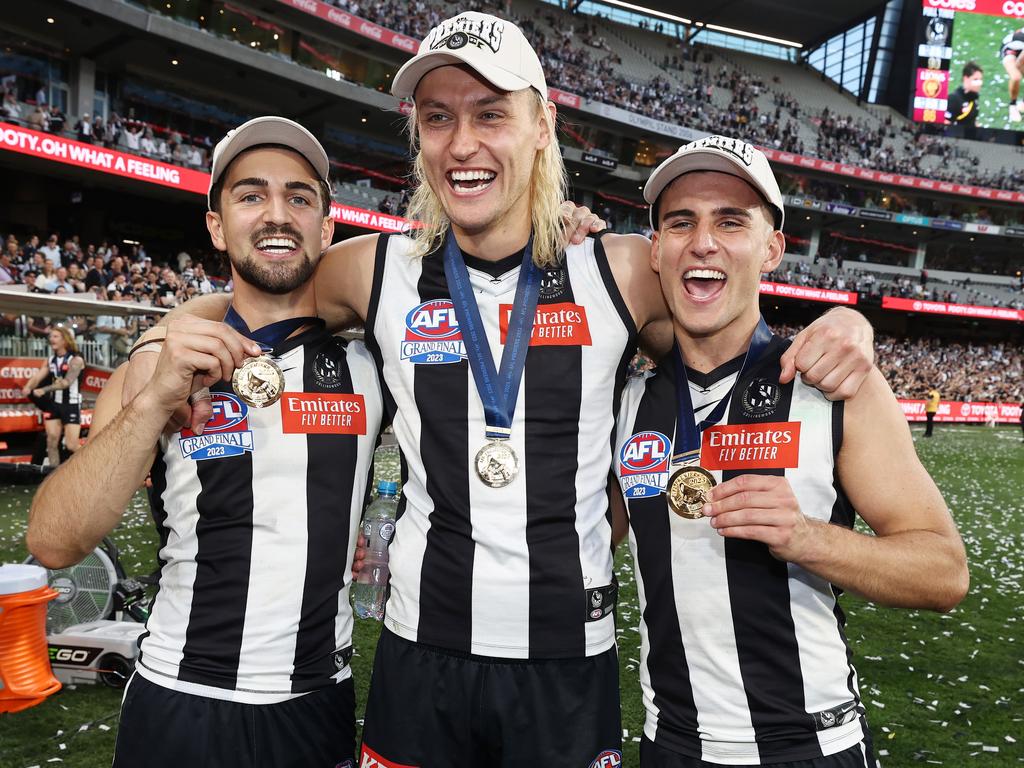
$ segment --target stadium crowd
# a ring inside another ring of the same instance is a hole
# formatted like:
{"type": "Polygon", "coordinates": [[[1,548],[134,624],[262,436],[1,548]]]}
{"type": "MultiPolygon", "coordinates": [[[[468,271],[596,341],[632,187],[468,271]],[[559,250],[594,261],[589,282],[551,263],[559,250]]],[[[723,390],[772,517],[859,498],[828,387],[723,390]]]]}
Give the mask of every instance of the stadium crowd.
{"type": "MultiPolygon", "coordinates": [[[[1024,396],[1024,350],[1012,342],[966,343],[929,337],[923,338],[898,337],[886,334],[875,334],[876,362],[898,398],[921,400],[931,388],[938,389],[943,400],[983,402],[1020,402],[1024,396]]],[[[777,325],[773,327],[777,334],[792,338],[801,330],[800,326],[777,325]]]]}
{"type": "Polygon", "coordinates": [[[24,285],[27,292],[61,294],[91,293],[95,299],[103,301],[132,301],[153,306],[174,307],[194,296],[226,289],[225,280],[220,276],[228,273],[221,255],[204,255],[203,260],[194,260],[187,252],[180,252],[175,257],[154,261],[141,244],[131,245],[126,252],[110,239],[83,245],[78,234],[62,239],[57,233],[51,233],[43,243],[37,234],[20,240],[13,234],[6,236],[0,258],[0,285],[24,285]]]}
{"type": "Polygon", "coordinates": [[[985,287],[970,283],[970,278],[937,285],[933,278],[930,282],[927,269],[914,277],[881,273],[849,266],[836,256],[830,256],[813,265],[805,261],[786,261],[766,277],[768,281],[823,289],[856,292],[863,299],[879,299],[886,296],[917,299],[928,301],[1024,309],[1024,282],[1005,286],[1006,292],[1012,292],[1014,298],[1008,299],[988,292],[985,287]]]}

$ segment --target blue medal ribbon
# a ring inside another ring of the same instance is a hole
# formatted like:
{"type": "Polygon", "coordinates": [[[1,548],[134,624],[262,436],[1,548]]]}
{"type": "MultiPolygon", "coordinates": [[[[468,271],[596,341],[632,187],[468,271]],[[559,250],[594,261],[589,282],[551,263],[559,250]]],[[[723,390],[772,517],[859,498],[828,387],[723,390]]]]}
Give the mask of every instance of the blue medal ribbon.
{"type": "Polygon", "coordinates": [[[492,439],[506,439],[510,436],[513,417],[535,318],[542,272],[532,261],[532,234],[525,248],[499,369],[496,369],[466,265],[453,235],[449,233],[445,243],[444,264],[446,278],[477,389],[484,406],[487,438],[492,439]]]}
{"type": "Polygon", "coordinates": [[[773,338],[773,334],[762,316],[757,324],[740,370],[730,390],[724,395],[710,414],[700,423],[696,424],[685,366],[678,344],[674,342],[673,351],[675,358],[675,377],[677,400],[676,448],[672,456],[672,463],[689,463],[699,460],[701,436],[705,429],[716,424],[722,419],[735,386],[760,358],[773,338]]]}
{"type": "Polygon", "coordinates": [[[325,321],[316,317],[300,317],[290,318],[272,323],[255,330],[250,330],[244,319],[240,316],[233,306],[229,306],[223,322],[247,337],[258,343],[262,351],[270,352],[277,346],[300,328],[308,324],[324,325],[325,321]]]}

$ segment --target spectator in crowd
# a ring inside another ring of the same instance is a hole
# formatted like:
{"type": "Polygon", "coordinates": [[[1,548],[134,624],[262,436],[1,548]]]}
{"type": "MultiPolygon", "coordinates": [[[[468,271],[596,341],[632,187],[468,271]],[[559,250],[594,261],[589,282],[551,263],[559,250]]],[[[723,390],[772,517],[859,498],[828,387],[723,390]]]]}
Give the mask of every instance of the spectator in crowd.
{"type": "Polygon", "coordinates": [[[51,133],[59,134],[63,132],[66,121],[66,117],[63,112],[56,104],[51,104],[47,124],[47,130],[51,133]]]}
{"type": "Polygon", "coordinates": [[[28,127],[34,130],[41,131],[46,131],[48,127],[48,116],[43,104],[37,104],[28,117],[28,127]]]}
{"type": "Polygon", "coordinates": [[[55,268],[61,264],[61,254],[60,249],[57,244],[58,242],[58,234],[51,234],[48,238],[45,246],[40,247],[39,250],[43,255],[46,261],[55,268]]]}
{"type": "Polygon", "coordinates": [[[924,437],[933,437],[933,424],[938,411],[941,395],[938,390],[933,387],[926,392],[926,404],[925,408],[927,425],[924,437]]]}
{"type": "Polygon", "coordinates": [[[3,119],[6,121],[20,124],[22,120],[22,109],[16,95],[13,91],[7,91],[4,96],[2,106],[3,119]]]}
{"type": "Polygon", "coordinates": [[[20,273],[16,266],[13,264],[11,255],[8,250],[4,250],[0,255],[0,285],[11,285],[19,282],[20,273]]]}
{"type": "Polygon", "coordinates": [[[94,137],[94,127],[89,113],[83,113],[80,119],[75,126],[76,136],[79,141],[87,143],[93,143],[94,137]]]}

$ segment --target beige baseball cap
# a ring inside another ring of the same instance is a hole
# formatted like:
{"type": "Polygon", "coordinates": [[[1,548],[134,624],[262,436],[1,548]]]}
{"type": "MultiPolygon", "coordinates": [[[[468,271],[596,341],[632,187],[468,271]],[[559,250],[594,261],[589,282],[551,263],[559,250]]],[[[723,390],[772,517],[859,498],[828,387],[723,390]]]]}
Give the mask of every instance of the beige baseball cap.
{"type": "Polygon", "coordinates": [[[464,64],[471,68],[498,89],[511,92],[533,87],[546,99],[548,94],[544,73],[538,56],[517,25],[492,15],[478,12],[464,12],[441,23],[432,29],[421,43],[417,54],[400,68],[393,81],[391,91],[399,99],[412,98],[419,81],[430,71],[441,66],[464,64]]]}
{"type": "Polygon", "coordinates": [[[652,229],[657,230],[657,201],[663,190],[677,178],[688,173],[700,171],[716,171],[736,176],[747,182],[765,199],[775,212],[775,228],[782,230],[784,222],[784,206],[781,191],[766,156],[754,146],[740,140],[723,136],[710,136],[684,145],[674,154],[659,165],[649,178],[644,188],[644,200],[650,204],[650,218],[652,229]]]}
{"type": "MultiPolygon", "coordinates": [[[[327,154],[320,142],[306,128],[291,120],[277,116],[264,116],[255,118],[229,131],[214,149],[210,177],[210,189],[215,185],[231,162],[243,151],[257,146],[269,144],[280,145],[290,148],[306,159],[322,180],[328,181],[330,165],[327,154]]],[[[208,189],[208,207],[210,198],[208,189]]]]}

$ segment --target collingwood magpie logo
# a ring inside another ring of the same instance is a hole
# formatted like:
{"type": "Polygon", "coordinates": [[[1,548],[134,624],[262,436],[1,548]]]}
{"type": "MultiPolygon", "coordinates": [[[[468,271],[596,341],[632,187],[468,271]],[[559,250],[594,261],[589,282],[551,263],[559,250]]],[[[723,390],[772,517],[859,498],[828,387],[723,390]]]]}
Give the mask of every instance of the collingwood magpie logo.
{"type": "Polygon", "coordinates": [[[542,298],[555,298],[560,296],[564,293],[567,282],[567,276],[564,266],[559,266],[555,268],[546,270],[541,277],[539,292],[542,298]]]}
{"type": "Polygon", "coordinates": [[[504,25],[500,22],[483,19],[477,19],[461,16],[435,27],[431,32],[427,42],[429,50],[436,50],[442,48],[457,50],[469,44],[475,45],[479,48],[487,48],[497,54],[501,47],[504,25]]]}
{"type": "Polygon", "coordinates": [[[317,354],[313,361],[312,368],[313,377],[317,385],[325,389],[336,389],[342,385],[341,361],[343,351],[335,340],[330,348],[317,354]]]}
{"type": "Polygon", "coordinates": [[[773,414],[780,398],[780,391],[777,384],[766,378],[755,378],[747,386],[742,395],[741,402],[744,415],[751,417],[760,417],[773,414]]]}

